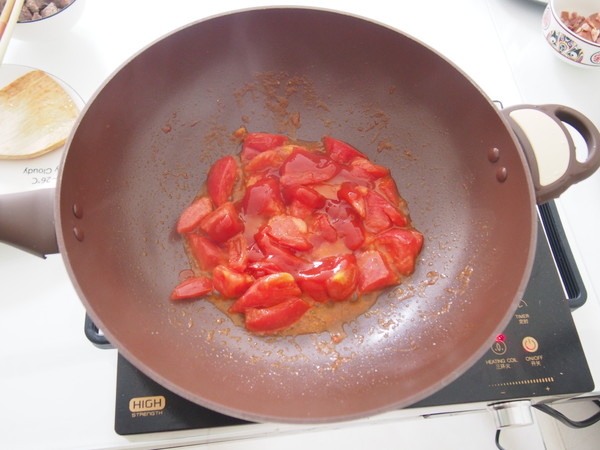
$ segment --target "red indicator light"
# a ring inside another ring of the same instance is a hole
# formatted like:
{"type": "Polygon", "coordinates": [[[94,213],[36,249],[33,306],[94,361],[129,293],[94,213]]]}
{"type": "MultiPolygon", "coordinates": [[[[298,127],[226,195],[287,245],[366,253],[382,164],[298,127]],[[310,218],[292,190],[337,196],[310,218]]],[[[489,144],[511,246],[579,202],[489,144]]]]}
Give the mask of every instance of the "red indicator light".
{"type": "Polygon", "coordinates": [[[496,338],[496,342],[504,342],[505,340],[505,336],[503,334],[499,334],[496,338]]]}

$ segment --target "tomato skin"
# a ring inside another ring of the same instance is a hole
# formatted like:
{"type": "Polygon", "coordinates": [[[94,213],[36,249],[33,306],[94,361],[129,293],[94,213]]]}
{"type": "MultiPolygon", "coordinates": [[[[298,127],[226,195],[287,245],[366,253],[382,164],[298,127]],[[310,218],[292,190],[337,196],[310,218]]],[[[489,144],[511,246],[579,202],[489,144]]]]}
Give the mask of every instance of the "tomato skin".
{"type": "Polygon", "coordinates": [[[175,287],[171,295],[171,300],[180,300],[200,297],[209,293],[213,290],[213,283],[210,278],[203,276],[192,277],[185,280],[175,287]]]}
{"type": "Polygon", "coordinates": [[[200,223],[200,229],[207,233],[212,240],[218,243],[225,241],[244,230],[244,225],[240,218],[238,213],[233,203],[229,202],[226,202],[210,213],[203,218],[200,223]]]}
{"type": "Polygon", "coordinates": [[[218,160],[209,170],[207,178],[207,186],[209,194],[216,206],[220,206],[228,200],[232,193],[235,181],[238,176],[238,168],[235,159],[231,156],[227,156],[218,160]]]}
{"type": "Polygon", "coordinates": [[[180,216],[177,225],[177,231],[181,234],[195,230],[199,225],[201,220],[209,213],[214,210],[211,198],[205,196],[197,199],[189,206],[186,208],[180,216]]]}
{"type": "Polygon", "coordinates": [[[344,142],[329,136],[324,136],[322,140],[326,154],[333,160],[341,164],[346,164],[356,157],[366,158],[366,156],[352,146],[344,142]]]}
{"type": "Polygon", "coordinates": [[[241,210],[247,215],[270,215],[285,213],[285,206],[282,199],[279,184],[274,177],[264,177],[259,180],[247,188],[242,203],[241,210]]]}
{"type": "Polygon", "coordinates": [[[357,263],[359,268],[358,293],[366,293],[378,290],[392,285],[397,284],[398,279],[380,252],[376,250],[369,250],[362,252],[357,255],[357,263]]]}
{"type": "Polygon", "coordinates": [[[214,287],[224,298],[235,298],[241,296],[251,286],[254,281],[253,277],[248,274],[237,272],[224,265],[218,265],[213,269],[212,278],[214,287]]]}
{"type": "Polygon", "coordinates": [[[220,248],[213,243],[210,239],[202,235],[194,233],[188,233],[187,235],[188,243],[194,258],[198,264],[200,270],[205,271],[212,271],[214,267],[220,264],[224,264],[226,260],[225,256],[220,248]]]}
{"type": "Polygon", "coordinates": [[[249,308],[266,308],[277,304],[290,297],[299,296],[301,292],[294,278],[291,274],[284,272],[280,272],[257,279],[245,292],[245,293],[236,300],[228,310],[232,313],[240,313],[244,312],[249,308]]]}
{"type": "Polygon", "coordinates": [[[407,276],[414,272],[416,259],[422,248],[424,239],[421,233],[413,229],[393,228],[377,236],[374,241],[376,247],[380,249],[387,257],[393,267],[402,275],[407,276]]]}
{"type": "Polygon", "coordinates": [[[288,327],[299,320],[311,307],[309,303],[298,297],[291,297],[278,304],[265,308],[247,308],[245,315],[245,324],[247,329],[252,332],[259,333],[271,333],[288,327]]]}
{"type": "Polygon", "coordinates": [[[280,170],[280,183],[284,186],[302,185],[318,183],[326,181],[334,177],[340,170],[340,166],[329,158],[298,148],[293,150],[289,157],[285,160],[280,170]]]}
{"type": "Polygon", "coordinates": [[[334,301],[344,301],[351,297],[354,293],[357,286],[359,273],[356,259],[353,254],[346,254],[341,256],[335,256],[327,257],[313,263],[311,267],[298,272],[296,279],[302,291],[311,296],[314,300],[319,302],[334,301]]]}
{"type": "Polygon", "coordinates": [[[229,267],[242,273],[247,267],[248,261],[248,242],[244,235],[241,233],[227,240],[226,244],[228,259],[228,267],[229,267]]]}

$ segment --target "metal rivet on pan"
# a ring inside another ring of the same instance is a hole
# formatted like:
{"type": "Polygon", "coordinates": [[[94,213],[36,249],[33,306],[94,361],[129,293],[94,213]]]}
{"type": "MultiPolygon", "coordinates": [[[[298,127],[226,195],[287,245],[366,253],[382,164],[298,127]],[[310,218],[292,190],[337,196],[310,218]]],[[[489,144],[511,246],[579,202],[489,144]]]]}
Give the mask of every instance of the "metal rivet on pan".
{"type": "Polygon", "coordinates": [[[498,148],[494,147],[495,148],[490,148],[488,151],[488,160],[493,163],[498,161],[500,157],[500,151],[498,148]]]}
{"type": "Polygon", "coordinates": [[[72,207],[72,211],[74,216],[79,219],[83,218],[83,209],[79,204],[75,203],[74,203],[72,207]]]}
{"type": "Polygon", "coordinates": [[[84,240],[84,235],[83,230],[77,227],[74,227],[73,229],[73,233],[76,239],[81,242],[82,241],[84,240]]]}
{"type": "Polygon", "coordinates": [[[496,177],[499,182],[503,182],[506,181],[507,177],[508,177],[507,168],[503,166],[503,167],[498,168],[497,172],[496,173],[496,177]]]}

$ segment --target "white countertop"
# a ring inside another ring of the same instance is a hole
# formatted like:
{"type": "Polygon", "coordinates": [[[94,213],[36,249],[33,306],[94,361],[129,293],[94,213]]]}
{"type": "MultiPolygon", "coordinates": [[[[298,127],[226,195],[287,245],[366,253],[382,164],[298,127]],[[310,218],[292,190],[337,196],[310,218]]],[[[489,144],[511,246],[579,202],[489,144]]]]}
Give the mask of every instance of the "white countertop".
{"type": "MultiPolygon", "coordinates": [[[[70,283],[59,254],[43,260],[0,243],[0,447],[13,449],[164,448],[205,443],[210,448],[227,449],[240,447],[253,449],[325,447],[352,449],[373,448],[436,448],[493,449],[495,427],[492,416],[484,410],[457,415],[445,415],[427,419],[400,411],[362,421],[322,427],[259,425],[229,429],[164,433],[124,437],[113,432],[116,364],[116,351],[95,349],[83,334],[84,311],[70,283]]],[[[547,49],[539,28],[544,5],[530,0],[385,1],[346,1],[320,3],[300,1],[276,3],[324,7],[360,15],[395,27],[414,36],[441,52],[469,75],[493,99],[500,99],[505,106],[520,103],[561,103],[579,110],[600,126],[600,71],[576,69],[560,61],[547,49]]],[[[188,0],[134,2],[113,0],[78,0],[84,2],[79,19],[70,27],[39,38],[28,38],[20,31],[10,44],[4,62],[32,66],[46,71],[65,81],[87,102],[101,82],[131,55],[164,34],[194,20],[231,10],[275,3],[220,0],[210,4],[188,0]]],[[[596,232],[600,219],[600,172],[566,192],[557,204],[588,292],[588,302],[573,314],[598,388],[600,391],[600,353],[595,346],[600,340],[600,256],[600,241],[596,232]]],[[[504,448],[517,449],[565,448],[576,440],[578,448],[587,448],[585,442],[600,438],[600,426],[576,437],[557,434],[548,421],[537,414],[534,426],[506,430],[501,437],[504,448]]],[[[427,413],[445,411],[441,407],[427,413]]]]}

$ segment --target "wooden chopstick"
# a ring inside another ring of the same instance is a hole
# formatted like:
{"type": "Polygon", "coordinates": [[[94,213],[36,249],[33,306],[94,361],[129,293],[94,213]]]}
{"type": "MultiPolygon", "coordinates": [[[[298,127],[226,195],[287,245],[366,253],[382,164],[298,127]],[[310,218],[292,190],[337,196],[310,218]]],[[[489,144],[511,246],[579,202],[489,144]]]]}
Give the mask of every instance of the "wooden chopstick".
{"type": "Polygon", "coordinates": [[[25,0],[7,0],[5,6],[0,15],[0,63],[1,63],[7,48],[15,23],[17,22],[25,0]]]}

